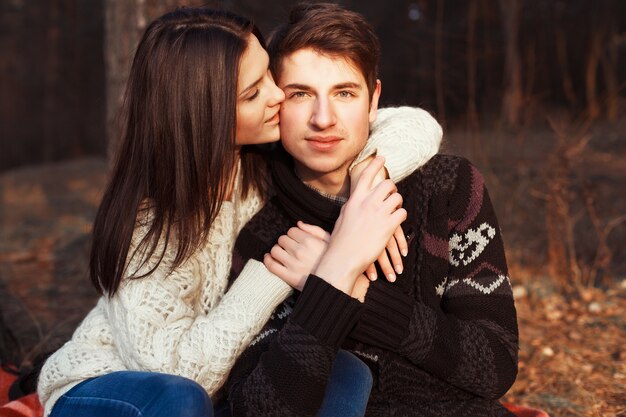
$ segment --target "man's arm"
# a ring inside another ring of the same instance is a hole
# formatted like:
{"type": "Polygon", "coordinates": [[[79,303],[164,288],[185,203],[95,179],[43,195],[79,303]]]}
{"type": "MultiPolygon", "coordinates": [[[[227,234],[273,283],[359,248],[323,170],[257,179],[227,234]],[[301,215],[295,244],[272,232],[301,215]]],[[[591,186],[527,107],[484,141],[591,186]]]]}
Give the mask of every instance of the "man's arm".
{"type": "MultiPolygon", "coordinates": [[[[229,398],[234,416],[262,415],[285,416],[315,416],[323,400],[326,385],[337,351],[358,320],[363,308],[362,303],[350,296],[356,278],[365,267],[374,260],[391,234],[406,217],[406,211],[398,206],[401,198],[392,182],[386,179],[371,190],[371,183],[384,162],[382,158],[376,158],[364,172],[354,192],[344,205],[336,222],[326,250],[313,270],[314,275],[309,275],[291,317],[281,330],[278,325],[261,333],[270,337],[276,333],[268,348],[262,351],[259,343],[252,343],[250,349],[241,358],[242,365],[235,368],[229,381],[229,398]],[[362,223],[368,224],[372,230],[364,230],[362,223]]],[[[284,247],[285,253],[282,261],[286,267],[297,260],[299,251],[307,249],[295,240],[284,247]]],[[[275,316],[274,322],[280,321],[280,314],[275,316]]]]}
{"type": "Polygon", "coordinates": [[[420,280],[425,278],[425,271],[439,262],[448,262],[448,274],[432,286],[432,294],[422,294],[418,302],[398,286],[380,280],[371,284],[366,295],[366,311],[351,337],[363,342],[391,350],[405,357],[418,367],[456,386],[485,398],[499,398],[509,389],[516,377],[518,340],[515,308],[511,291],[502,241],[495,214],[480,173],[466,161],[462,161],[457,186],[450,199],[451,211],[461,213],[450,231],[449,241],[442,246],[434,244],[436,238],[426,230],[423,245],[425,253],[420,280]]]}
{"type": "MultiPolygon", "coordinates": [[[[375,184],[388,178],[395,182],[400,181],[421,167],[438,152],[442,137],[442,128],[438,123],[429,113],[422,109],[404,106],[379,109],[376,120],[372,123],[369,138],[364,148],[351,165],[350,170],[351,190],[355,186],[362,172],[375,155],[384,156],[386,161],[384,169],[378,173],[375,184]]],[[[402,228],[399,227],[387,244],[387,249],[381,253],[377,261],[381,268],[384,277],[393,281],[402,270],[403,260],[400,254],[406,252],[407,247],[402,228]]],[[[365,272],[366,276],[374,280],[377,275],[374,264],[371,264],[365,272]]]]}
{"type": "Polygon", "coordinates": [[[360,316],[363,307],[360,302],[340,291],[312,274],[307,280],[290,318],[281,330],[271,326],[263,330],[260,335],[267,334],[265,344],[254,343],[241,357],[233,369],[227,384],[233,417],[269,415],[283,417],[315,416],[323,401],[327,382],[337,353],[346,336],[360,316]]]}

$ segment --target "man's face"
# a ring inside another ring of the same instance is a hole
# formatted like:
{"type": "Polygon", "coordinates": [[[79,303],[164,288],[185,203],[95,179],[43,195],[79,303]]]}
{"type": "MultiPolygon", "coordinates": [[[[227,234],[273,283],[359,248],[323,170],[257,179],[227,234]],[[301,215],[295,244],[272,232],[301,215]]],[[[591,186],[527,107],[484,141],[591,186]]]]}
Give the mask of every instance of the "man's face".
{"type": "Polygon", "coordinates": [[[375,120],[380,89],[378,81],[370,104],[368,91],[365,79],[360,70],[345,58],[328,56],[307,48],[303,49],[283,58],[278,86],[283,89],[286,97],[280,111],[280,132],[284,147],[294,158],[298,175],[302,180],[319,189],[337,194],[323,185],[329,182],[343,182],[347,175],[348,167],[364,146],[369,134],[369,124],[375,120]]]}

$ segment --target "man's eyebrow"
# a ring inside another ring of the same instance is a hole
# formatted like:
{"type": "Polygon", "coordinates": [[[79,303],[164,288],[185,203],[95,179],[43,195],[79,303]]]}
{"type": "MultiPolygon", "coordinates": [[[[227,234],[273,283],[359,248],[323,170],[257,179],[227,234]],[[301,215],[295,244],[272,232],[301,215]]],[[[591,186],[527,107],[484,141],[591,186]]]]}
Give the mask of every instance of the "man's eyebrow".
{"type": "Polygon", "coordinates": [[[311,86],[310,86],[303,84],[295,83],[291,83],[293,84],[289,84],[283,87],[283,89],[289,89],[304,90],[308,91],[312,90],[311,86]]]}
{"type": "MultiPolygon", "coordinates": [[[[332,87],[333,90],[348,89],[356,89],[360,90],[364,87],[361,84],[352,82],[347,82],[343,83],[337,84],[332,87]]],[[[292,89],[309,91],[312,90],[312,87],[304,84],[294,83],[286,85],[282,89],[292,89]]]]}
{"type": "Polygon", "coordinates": [[[362,89],[362,85],[357,83],[351,82],[348,82],[344,83],[338,84],[334,86],[333,87],[334,90],[347,89],[356,89],[360,90],[362,89]]]}

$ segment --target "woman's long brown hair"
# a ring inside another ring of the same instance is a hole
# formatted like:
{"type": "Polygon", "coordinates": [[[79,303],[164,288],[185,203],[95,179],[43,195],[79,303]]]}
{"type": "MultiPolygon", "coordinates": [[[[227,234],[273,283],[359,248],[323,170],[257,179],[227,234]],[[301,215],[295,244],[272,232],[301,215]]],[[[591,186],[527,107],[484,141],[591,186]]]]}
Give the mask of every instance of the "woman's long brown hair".
{"type": "MultiPolygon", "coordinates": [[[[171,268],[176,268],[204,243],[228,190],[229,183],[236,165],[235,133],[236,129],[236,97],[239,63],[251,33],[263,41],[260,33],[249,20],[229,12],[206,9],[181,8],[154,21],[146,30],[137,48],[127,85],[121,116],[122,137],[111,178],[95,219],[90,260],[91,281],[99,292],[111,296],[116,293],[123,276],[140,278],[150,274],[159,266],[168,245],[176,244],[176,255],[171,268]],[[141,210],[150,210],[148,229],[137,249],[129,254],[134,229],[141,210]],[[158,260],[147,272],[137,276],[137,271],[125,271],[128,259],[137,254],[142,255],[141,267],[154,257],[158,260]],[[165,242],[165,248],[157,250],[159,241],[165,242]]],[[[263,193],[268,187],[258,170],[263,168],[254,149],[245,147],[242,152],[243,197],[255,187],[263,193]]]]}

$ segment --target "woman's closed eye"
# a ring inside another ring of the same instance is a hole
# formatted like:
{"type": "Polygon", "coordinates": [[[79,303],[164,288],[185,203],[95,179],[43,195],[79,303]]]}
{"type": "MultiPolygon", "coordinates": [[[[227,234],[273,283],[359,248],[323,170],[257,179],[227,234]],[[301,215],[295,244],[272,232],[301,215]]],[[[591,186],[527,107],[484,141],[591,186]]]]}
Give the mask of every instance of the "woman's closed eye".
{"type": "Polygon", "coordinates": [[[250,92],[248,96],[246,98],[247,101],[251,101],[258,97],[260,90],[259,88],[255,88],[254,90],[250,92]]]}

